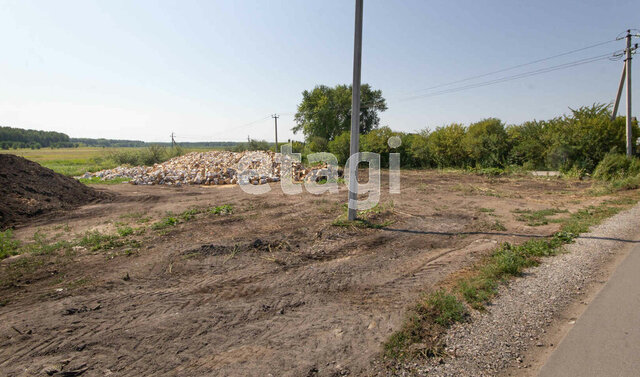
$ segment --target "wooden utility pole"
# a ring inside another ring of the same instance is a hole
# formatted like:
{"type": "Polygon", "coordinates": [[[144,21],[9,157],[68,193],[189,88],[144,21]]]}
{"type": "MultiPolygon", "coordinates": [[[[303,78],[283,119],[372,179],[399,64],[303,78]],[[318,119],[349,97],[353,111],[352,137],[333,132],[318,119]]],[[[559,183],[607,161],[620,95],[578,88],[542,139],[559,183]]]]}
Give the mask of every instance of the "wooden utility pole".
{"type": "Polygon", "coordinates": [[[174,137],[175,135],[172,131],[171,138],[172,148],[175,148],[175,141],[174,137]]]}
{"type": "Polygon", "coordinates": [[[628,29],[626,37],[626,57],[625,61],[626,71],[626,128],[627,146],[626,151],[628,157],[631,157],[633,153],[632,132],[632,104],[631,81],[632,52],[631,47],[631,31],[628,29]]]}
{"type": "Polygon", "coordinates": [[[352,88],[352,100],[351,121],[350,144],[349,185],[348,208],[348,220],[352,221],[356,219],[357,211],[356,205],[357,203],[357,171],[359,163],[359,159],[353,159],[354,156],[359,153],[359,134],[360,112],[360,95],[361,73],[362,44],[363,16],[363,0],[355,0],[355,22],[354,45],[353,77],[352,88]]]}
{"type": "Polygon", "coordinates": [[[277,114],[273,114],[272,117],[273,119],[274,117],[275,125],[275,152],[278,153],[278,140],[277,121],[279,117],[277,114]]]}

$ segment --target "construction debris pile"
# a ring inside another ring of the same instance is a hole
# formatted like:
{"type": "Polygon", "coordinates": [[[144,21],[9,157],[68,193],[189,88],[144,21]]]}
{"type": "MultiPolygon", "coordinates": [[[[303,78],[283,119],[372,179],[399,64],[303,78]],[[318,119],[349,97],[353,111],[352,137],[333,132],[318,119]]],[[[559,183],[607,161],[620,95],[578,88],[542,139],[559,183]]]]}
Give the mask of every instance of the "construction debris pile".
{"type": "Polygon", "coordinates": [[[117,178],[130,178],[132,184],[149,185],[183,185],[187,184],[204,185],[245,184],[261,184],[280,181],[282,166],[291,167],[291,177],[296,181],[303,181],[307,177],[315,180],[324,166],[307,169],[299,162],[294,160],[289,156],[266,151],[248,151],[239,153],[227,151],[210,151],[208,152],[194,152],[181,156],[173,158],[165,162],[148,167],[143,166],[129,167],[123,166],[91,173],[87,172],[79,178],[99,177],[104,180],[109,180],[117,178]]]}

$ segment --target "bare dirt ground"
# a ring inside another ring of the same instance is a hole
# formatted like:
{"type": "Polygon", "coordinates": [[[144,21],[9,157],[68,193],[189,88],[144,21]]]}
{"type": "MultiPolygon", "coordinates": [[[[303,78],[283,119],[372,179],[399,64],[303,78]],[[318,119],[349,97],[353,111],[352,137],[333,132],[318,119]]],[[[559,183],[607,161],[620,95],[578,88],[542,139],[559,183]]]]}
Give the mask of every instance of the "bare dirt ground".
{"type": "Polygon", "coordinates": [[[347,192],[342,184],[338,194],[286,196],[275,183],[271,192],[260,196],[246,195],[238,186],[174,187],[115,185],[99,189],[118,194],[112,202],[87,205],[54,218],[40,219],[15,231],[20,240],[30,240],[37,231],[50,237],[70,238],[89,230],[114,232],[117,223],[146,228],[139,248],[132,252],[119,249],[92,252],[81,248],[72,253],[15,256],[0,262],[0,375],[17,376],[62,372],[90,375],[330,376],[371,374],[371,362],[380,354],[382,342],[401,325],[406,308],[428,290],[492,250],[499,241],[521,242],[535,235],[549,235],[558,229],[555,223],[535,227],[518,220],[514,210],[558,208],[575,211],[608,198],[588,196],[589,182],[552,178],[491,178],[474,175],[431,171],[403,171],[401,195],[389,195],[384,174],[381,201],[392,224],[382,229],[342,227],[331,224],[342,212],[347,192]],[[164,217],[167,211],[177,213],[193,207],[233,205],[233,215],[202,215],[159,233],[148,225],[164,217]],[[148,216],[149,223],[138,224],[148,216]]]}

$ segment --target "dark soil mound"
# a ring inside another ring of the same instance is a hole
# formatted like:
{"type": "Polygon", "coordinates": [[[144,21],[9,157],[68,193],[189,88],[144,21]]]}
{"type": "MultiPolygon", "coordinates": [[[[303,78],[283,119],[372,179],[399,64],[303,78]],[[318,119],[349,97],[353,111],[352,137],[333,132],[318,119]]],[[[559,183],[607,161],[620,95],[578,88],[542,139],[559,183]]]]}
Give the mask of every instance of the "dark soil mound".
{"type": "Polygon", "coordinates": [[[57,173],[36,163],[15,155],[5,154],[0,154],[0,229],[25,221],[30,218],[49,212],[62,209],[68,209],[100,199],[108,197],[108,195],[86,186],[73,179],[57,173]]]}

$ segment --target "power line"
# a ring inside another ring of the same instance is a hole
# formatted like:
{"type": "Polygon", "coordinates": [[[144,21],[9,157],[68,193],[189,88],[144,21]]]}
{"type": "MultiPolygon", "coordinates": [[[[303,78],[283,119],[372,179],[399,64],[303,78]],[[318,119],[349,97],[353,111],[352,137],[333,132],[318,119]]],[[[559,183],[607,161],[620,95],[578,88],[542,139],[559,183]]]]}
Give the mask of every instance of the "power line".
{"type": "Polygon", "coordinates": [[[517,79],[529,77],[568,68],[603,60],[610,58],[611,54],[610,53],[602,55],[596,56],[554,66],[539,69],[488,81],[463,86],[434,92],[416,96],[408,97],[400,101],[406,101],[421,98],[425,98],[445,94],[476,88],[509,81],[517,79]]]}
{"type": "Polygon", "coordinates": [[[597,47],[610,43],[615,42],[616,39],[598,43],[588,46],[558,54],[550,56],[545,58],[539,59],[533,61],[512,66],[501,69],[487,73],[473,76],[458,80],[446,83],[440,84],[427,88],[419,90],[417,91],[426,91],[438,88],[452,85],[480,78],[515,69],[527,66],[546,61],[578,52],[597,47]]]}

